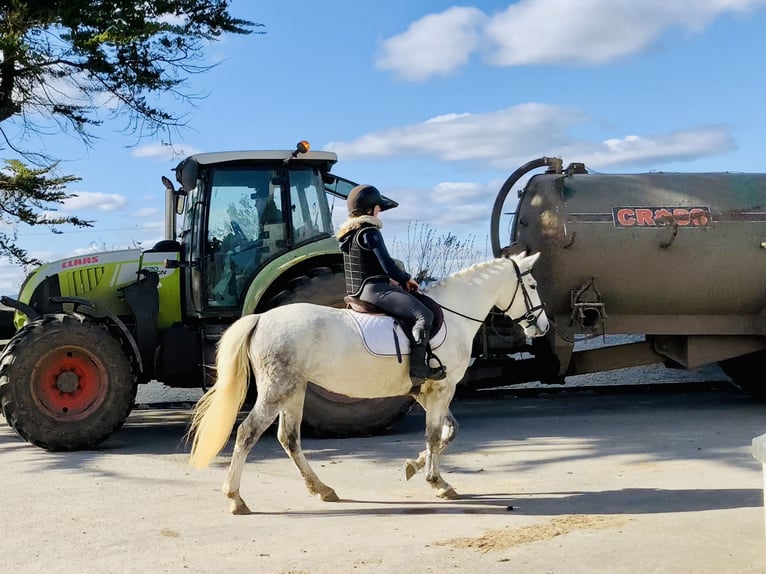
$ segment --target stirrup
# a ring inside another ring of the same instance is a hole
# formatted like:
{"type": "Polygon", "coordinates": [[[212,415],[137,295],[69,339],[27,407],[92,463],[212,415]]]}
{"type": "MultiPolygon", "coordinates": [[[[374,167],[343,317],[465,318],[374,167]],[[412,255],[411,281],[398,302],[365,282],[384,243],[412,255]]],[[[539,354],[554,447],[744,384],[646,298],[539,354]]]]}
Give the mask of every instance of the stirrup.
{"type": "Polygon", "coordinates": [[[433,380],[443,380],[446,376],[446,368],[440,359],[436,354],[432,352],[429,344],[427,347],[426,363],[432,371],[438,371],[431,377],[427,377],[433,380]],[[430,360],[435,359],[438,364],[438,367],[430,367],[430,360]]]}
{"type": "Polygon", "coordinates": [[[446,379],[446,368],[442,365],[438,367],[431,367],[430,373],[427,379],[436,381],[446,379]]]}
{"type": "Polygon", "coordinates": [[[422,384],[423,380],[443,380],[446,376],[446,370],[441,362],[430,350],[424,343],[414,343],[411,348],[410,357],[410,365],[409,374],[414,386],[422,384]],[[430,360],[435,357],[439,363],[439,367],[431,367],[430,360]]]}
{"type": "Polygon", "coordinates": [[[442,365],[438,367],[432,367],[426,363],[423,365],[427,368],[422,371],[414,373],[410,372],[409,376],[414,386],[419,386],[426,380],[431,380],[436,381],[446,379],[446,368],[442,365]]]}

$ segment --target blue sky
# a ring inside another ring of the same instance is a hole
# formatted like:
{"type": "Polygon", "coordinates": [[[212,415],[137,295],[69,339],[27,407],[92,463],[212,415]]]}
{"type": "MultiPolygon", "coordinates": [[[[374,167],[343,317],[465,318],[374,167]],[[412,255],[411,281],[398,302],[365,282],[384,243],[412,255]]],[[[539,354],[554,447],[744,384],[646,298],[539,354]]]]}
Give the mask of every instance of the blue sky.
{"type": "MultiPolygon", "coordinates": [[[[408,223],[416,221],[462,237],[473,237],[480,251],[487,247],[492,204],[503,181],[518,166],[541,155],[558,156],[600,172],[677,171],[762,171],[766,37],[766,0],[558,0],[480,1],[460,4],[431,0],[392,0],[376,3],[347,0],[272,2],[231,1],[231,14],[263,24],[265,35],[229,36],[209,46],[206,59],[217,67],[188,81],[187,92],[206,95],[190,106],[166,97],[164,106],[183,113],[188,127],[174,136],[174,152],[181,157],[195,152],[252,149],[292,149],[301,138],[311,141],[312,149],[338,152],[337,174],[362,183],[372,183],[401,205],[382,216],[388,241],[406,240],[408,223]]],[[[60,211],[96,221],[93,229],[64,229],[64,235],[54,235],[42,228],[19,228],[19,244],[44,261],[138,244],[148,247],[163,236],[163,175],[169,176],[178,159],[158,140],[137,141],[119,120],[105,122],[93,149],[85,148],[76,137],[49,135],[39,141],[46,152],[63,159],[61,170],[84,178],[69,189],[78,195],[60,211]]],[[[25,273],[20,267],[1,264],[0,293],[15,295],[25,273]]]]}

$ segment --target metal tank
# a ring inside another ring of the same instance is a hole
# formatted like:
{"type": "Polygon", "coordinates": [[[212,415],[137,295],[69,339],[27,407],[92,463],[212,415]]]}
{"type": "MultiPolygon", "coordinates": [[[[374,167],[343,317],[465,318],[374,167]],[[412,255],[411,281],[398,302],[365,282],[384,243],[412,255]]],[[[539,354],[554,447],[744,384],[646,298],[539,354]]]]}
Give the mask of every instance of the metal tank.
{"type": "Polygon", "coordinates": [[[539,359],[548,358],[548,378],[661,362],[673,367],[692,368],[719,361],[727,374],[744,372],[764,359],[763,353],[752,353],[766,349],[766,221],[766,173],[670,173],[612,174],[588,173],[583,164],[571,164],[564,170],[559,158],[539,158],[518,169],[500,190],[492,216],[492,243],[496,256],[506,249],[543,253],[534,270],[546,311],[556,326],[538,351],[539,359]],[[548,171],[533,175],[519,193],[518,205],[508,238],[500,238],[499,219],[509,191],[522,176],[542,166],[548,171]],[[575,340],[602,335],[644,335],[641,341],[573,354],[575,340]],[[748,356],[748,361],[731,359],[748,356]]]}

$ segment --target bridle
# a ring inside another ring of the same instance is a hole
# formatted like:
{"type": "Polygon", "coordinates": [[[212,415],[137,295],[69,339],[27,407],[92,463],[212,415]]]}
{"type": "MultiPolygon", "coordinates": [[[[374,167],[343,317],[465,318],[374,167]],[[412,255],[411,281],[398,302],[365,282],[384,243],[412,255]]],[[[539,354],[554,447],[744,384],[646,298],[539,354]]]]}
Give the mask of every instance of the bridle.
{"type": "MultiPolygon", "coordinates": [[[[544,309],[544,304],[533,305],[529,292],[524,284],[523,277],[531,274],[531,269],[522,273],[515,260],[511,259],[515,271],[517,276],[517,283],[513,294],[507,306],[500,311],[504,314],[510,309],[520,292],[523,296],[526,308],[526,313],[521,317],[512,319],[513,324],[518,324],[523,328],[533,326],[537,326],[538,320],[544,309]],[[523,321],[527,325],[521,325],[523,321]]],[[[478,319],[466,315],[437,303],[442,309],[464,318],[480,323],[484,323],[484,319],[478,319]]]]}
{"type": "Polygon", "coordinates": [[[510,309],[516,297],[517,293],[521,292],[524,298],[525,305],[527,310],[524,316],[511,320],[516,324],[526,323],[526,327],[534,326],[543,331],[548,329],[541,329],[538,325],[538,320],[545,309],[542,302],[538,305],[533,305],[531,298],[522,278],[526,275],[531,275],[531,268],[522,273],[519,268],[515,260],[511,259],[518,278],[516,289],[512,298],[508,305],[502,312],[505,313],[510,309]]]}

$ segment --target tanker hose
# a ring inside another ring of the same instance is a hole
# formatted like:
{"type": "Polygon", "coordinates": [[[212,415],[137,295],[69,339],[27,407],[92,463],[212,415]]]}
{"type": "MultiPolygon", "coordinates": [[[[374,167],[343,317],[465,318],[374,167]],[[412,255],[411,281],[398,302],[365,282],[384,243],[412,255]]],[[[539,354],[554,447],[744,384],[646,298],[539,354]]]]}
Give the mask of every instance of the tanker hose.
{"type": "Polygon", "coordinates": [[[491,244],[494,257],[498,257],[502,256],[502,247],[500,243],[499,231],[500,219],[503,207],[508,194],[516,183],[528,172],[541,167],[547,166],[554,167],[557,171],[561,170],[562,162],[561,158],[551,157],[541,157],[534,160],[529,161],[518,168],[509,176],[502,186],[495,200],[491,216],[491,244]]]}

